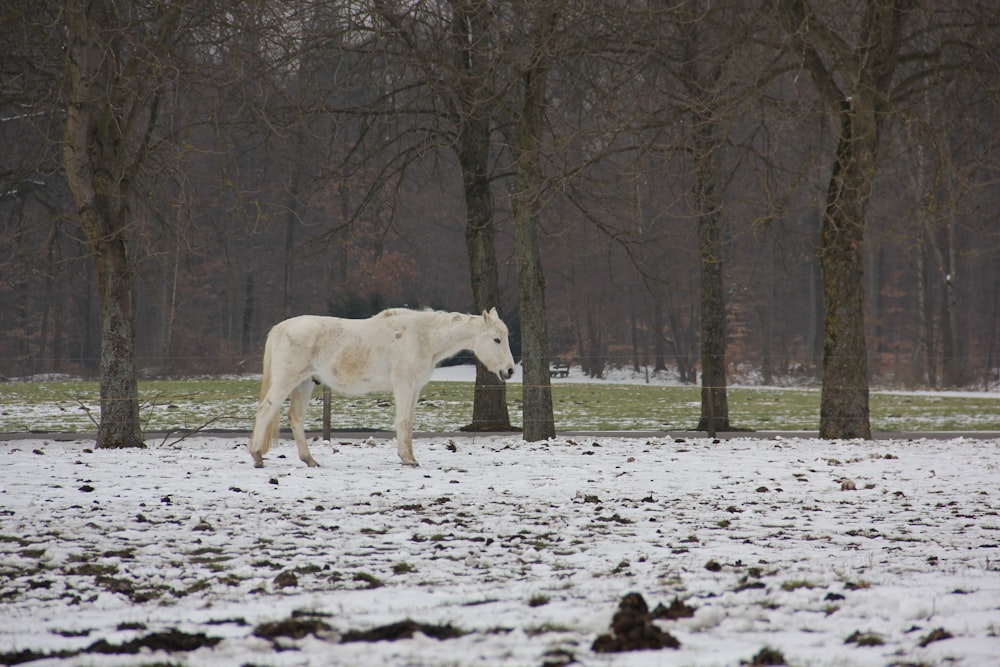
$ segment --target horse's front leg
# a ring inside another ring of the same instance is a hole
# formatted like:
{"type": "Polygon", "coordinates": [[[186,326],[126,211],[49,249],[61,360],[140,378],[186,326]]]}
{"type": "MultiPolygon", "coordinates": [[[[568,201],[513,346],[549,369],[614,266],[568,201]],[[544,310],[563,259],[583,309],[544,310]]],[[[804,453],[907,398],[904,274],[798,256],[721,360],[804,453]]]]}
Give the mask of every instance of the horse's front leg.
{"type": "Polygon", "coordinates": [[[309,452],[304,430],[304,422],[309,400],[312,394],[314,384],[311,379],[307,379],[292,391],[289,412],[289,419],[291,427],[297,446],[299,458],[310,467],[320,467],[309,452]]]}
{"type": "Polygon", "coordinates": [[[407,466],[418,467],[418,463],[414,456],[412,443],[416,405],[420,390],[397,389],[394,391],[396,406],[396,415],[395,424],[398,450],[398,454],[403,464],[407,466]]]}

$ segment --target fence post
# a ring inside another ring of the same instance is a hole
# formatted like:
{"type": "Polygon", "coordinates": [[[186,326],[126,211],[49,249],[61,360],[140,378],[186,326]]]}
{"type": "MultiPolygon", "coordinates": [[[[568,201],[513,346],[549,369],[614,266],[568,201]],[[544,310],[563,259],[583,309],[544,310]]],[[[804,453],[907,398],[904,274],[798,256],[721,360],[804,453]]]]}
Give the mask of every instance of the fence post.
{"type": "Polygon", "coordinates": [[[332,392],[330,388],[324,385],[323,388],[323,407],[322,430],[322,436],[323,440],[329,442],[331,438],[331,404],[332,392]]]}

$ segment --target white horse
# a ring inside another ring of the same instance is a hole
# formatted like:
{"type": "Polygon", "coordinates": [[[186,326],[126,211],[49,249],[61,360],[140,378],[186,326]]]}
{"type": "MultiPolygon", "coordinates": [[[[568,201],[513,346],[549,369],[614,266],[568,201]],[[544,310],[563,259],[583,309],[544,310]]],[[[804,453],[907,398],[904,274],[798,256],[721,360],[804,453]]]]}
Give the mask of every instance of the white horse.
{"type": "Polygon", "coordinates": [[[508,330],[494,309],[479,316],[445,312],[390,309],[368,319],[348,319],[306,315],[285,320],[271,328],[264,348],[261,396],[249,449],[256,467],[263,467],[263,457],[278,437],[280,408],[290,394],[289,420],[301,460],[311,467],[319,466],[309,452],[304,433],[305,411],[315,383],[321,383],[340,393],[353,395],[392,390],[396,406],[395,428],[399,455],[404,465],[417,466],[412,447],[415,408],[419,395],[438,363],[462,350],[472,350],[487,368],[505,381],[514,373],[514,363],[508,340],[508,330]]]}

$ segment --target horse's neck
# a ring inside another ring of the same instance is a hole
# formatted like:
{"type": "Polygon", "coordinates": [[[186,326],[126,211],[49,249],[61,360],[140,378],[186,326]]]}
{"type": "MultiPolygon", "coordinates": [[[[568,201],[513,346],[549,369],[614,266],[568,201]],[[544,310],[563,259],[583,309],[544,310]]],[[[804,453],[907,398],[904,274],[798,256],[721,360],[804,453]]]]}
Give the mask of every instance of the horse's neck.
{"type": "Polygon", "coordinates": [[[465,349],[472,349],[472,344],[480,330],[479,317],[462,315],[459,320],[455,320],[455,315],[450,315],[444,326],[439,326],[436,334],[430,337],[436,344],[433,353],[435,363],[452,356],[465,349]]]}

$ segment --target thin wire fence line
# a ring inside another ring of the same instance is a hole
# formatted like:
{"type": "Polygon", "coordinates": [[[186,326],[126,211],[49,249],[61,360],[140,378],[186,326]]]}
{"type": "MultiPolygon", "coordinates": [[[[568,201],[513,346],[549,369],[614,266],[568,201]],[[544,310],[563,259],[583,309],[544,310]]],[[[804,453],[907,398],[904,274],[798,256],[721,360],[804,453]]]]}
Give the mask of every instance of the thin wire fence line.
{"type": "MultiPolygon", "coordinates": [[[[504,385],[486,385],[485,390],[515,387],[522,389],[548,389],[554,392],[564,391],[574,386],[598,384],[611,388],[637,385],[653,389],[676,390],[680,389],[699,393],[707,391],[800,391],[812,394],[822,394],[822,387],[817,385],[805,386],[801,385],[785,386],[735,384],[713,385],[678,383],[663,384],[626,382],[591,378],[584,382],[576,382],[571,378],[557,381],[550,384],[527,384],[509,381],[504,385]]],[[[157,392],[153,389],[140,387],[138,397],[100,397],[99,381],[95,379],[79,380],[59,380],[55,382],[86,383],[98,383],[98,385],[87,391],[65,392],[60,396],[34,399],[17,399],[20,404],[50,403],[56,400],[86,400],[96,402],[129,401],[148,403],[154,399],[157,403],[186,400],[205,401],[204,392],[169,393],[157,392]]],[[[869,394],[907,392],[919,393],[929,391],[924,388],[911,389],[883,388],[860,385],[833,385],[839,391],[867,389],[869,394]]],[[[261,399],[256,392],[225,392],[212,391],[212,401],[246,398],[256,402],[261,399]]],[[[391,396],[391,389],[363,395],[332,393],[347,400],[373,400],[379,396],[391,396]]],[[[11,386],[46,383],[40,380],[0,383],[0,405],[4,395],[3,384],[11,386]]],[[[475,380],[431,380],[435,383],[454,385],[475,385],[475,380]]],[[[938,388],[931,391],[947,394],[970,393],[966,388],[938,388]]],[[[182,379],[160,379],[153,382],[197,382],[201,380],[186,378],[182,379]]],[[[975,390],[971,393],[984,394],[996,394],[1000,399],[1000,392],[975,390]]],[[[230,380],[257,382],[253,377],[230,380]]],[[[312,395],[313,401],[322,398],[318,391],[312,395]]],[[[207,381],[227,381],[223,379],[207,381]]]]}

